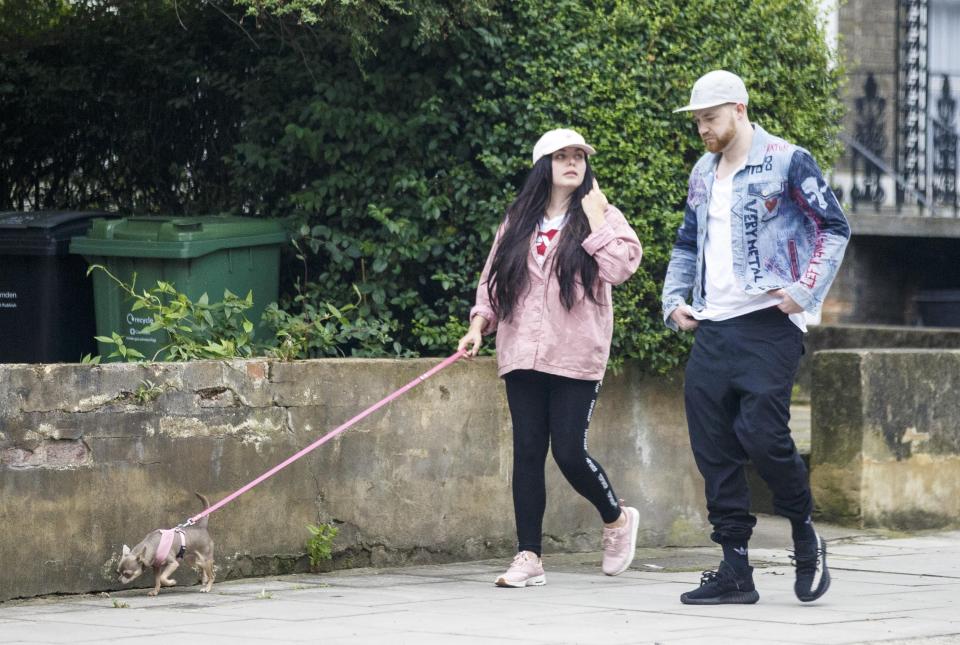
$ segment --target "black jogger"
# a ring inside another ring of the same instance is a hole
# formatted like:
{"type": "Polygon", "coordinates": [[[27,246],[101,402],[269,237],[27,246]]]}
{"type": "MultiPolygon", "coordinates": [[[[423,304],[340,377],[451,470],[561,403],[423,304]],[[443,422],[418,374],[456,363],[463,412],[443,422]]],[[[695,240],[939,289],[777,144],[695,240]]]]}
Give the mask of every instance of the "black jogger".
{"type": "Polygon", "coordinates": [[[757,521],[750,511],[750,495],[743,466],[750,460],[773,493],[775,512],[794,521],[806,520],[812,511],[812,500],[805,466],[797,451],[788,426],[790,398],[796,370],[803,351],[803,333],[779,309],[771,308],[724,321],[701,321],[695,333],[695,341],[686,369],[685,404],[691,443],[697,465],[704,478],[709,520],[714,528],[711,539],[718,543],[746,544],[757,521]]]}

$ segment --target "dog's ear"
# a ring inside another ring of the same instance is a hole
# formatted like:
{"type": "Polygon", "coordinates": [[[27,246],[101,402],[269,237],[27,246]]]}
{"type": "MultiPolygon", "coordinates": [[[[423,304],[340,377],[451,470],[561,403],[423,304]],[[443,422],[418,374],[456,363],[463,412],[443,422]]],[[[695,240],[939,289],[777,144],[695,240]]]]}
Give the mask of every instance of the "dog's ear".
{"type": "Polygon", "coordinates": [[[148,565],[149,564],[148,560],[144,557],[146,550],[146,545],[139,545],[136,550],[132,552],[133,556],[140,562],[144,565],[148,565]]]}
{"type": "Polygon", "coordinates": [[[130,549],[125,543],[122,548],[122,556],[126,556],[130,554],[130,549]]]}

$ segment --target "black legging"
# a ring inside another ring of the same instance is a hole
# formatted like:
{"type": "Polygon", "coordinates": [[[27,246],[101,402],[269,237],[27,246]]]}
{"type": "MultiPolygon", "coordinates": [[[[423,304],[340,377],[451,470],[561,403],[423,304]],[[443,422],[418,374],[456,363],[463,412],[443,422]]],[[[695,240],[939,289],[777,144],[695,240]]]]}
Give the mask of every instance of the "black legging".
{"type": "Polygon", "coordinates": [[[531,370],[515,370],[505,375],[506,390],[513,423],[514,456],[513,471],[513,493],[519,550],[529,550],[541,556],[542,523],[546,502],[544,465],[548,448],[552,442],[552,454],[562,473],[575,490],[596,507],[605,523],[614,522],[621,514],[617,497],[603,468],[587,454],[587,433],[601,382],[573,379],[531,370]]]}

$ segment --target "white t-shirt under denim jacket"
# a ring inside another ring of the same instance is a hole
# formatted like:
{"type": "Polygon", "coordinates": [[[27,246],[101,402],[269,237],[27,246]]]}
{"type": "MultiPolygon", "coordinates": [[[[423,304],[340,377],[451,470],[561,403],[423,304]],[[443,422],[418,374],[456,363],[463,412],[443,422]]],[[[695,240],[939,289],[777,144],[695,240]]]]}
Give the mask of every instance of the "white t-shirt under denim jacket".
{"type": "MultiPolygon", "coordinates": [[[[734,175],[744,167],[740,166],[723,179],[714,178],[708,210],[707,233],[704,248],[705,274],[704,278],[705,306],[703,310],[693,312],[693,316],[698,320],[722,321],[775,306],[780,302],[781,298],[766,293],[757,295],[749,295],[738,285],[733,272],[733,250],[731,234],[731,206],[734,175]]],[[[790,321],[806,333],[806,313],[789,314],[790,321]]]]}
{"type": "Polygon", "coordinates": [[[754,134],[747,160],[741,169],[731,174],[728,207],[722,208],[714,200],[724,201],[725,188],[717,185],[715,174],[720,155],[708,152],[701,157],[690,176],[683,222],[678,231],[664,283],[662,298],[664,323],[671,329],[678,329],[670,314],[691,295],[691,309],[695,317],[719,320],[717,306],[727,312],[740,306],[763,308],[778,303],[778,298],[765,295],[770,291],[783,288],[808,316],[819,317],[823,301],[840,265],[850,234],[849,226],[838,201],[824,180],[817,164],[806,150],[769,134],[754,123],[754,134]],[[739,304],[724,300],[731,287],[729,282],[715,285],[712,295],[706,280],[721,279],[726,271],[710,270],[711,266],[731,266],[732,288],[745,296],[739,304]],[[729,213],[729,232],[709,228],[711,213],[718,228],[725,214],[729,213]],[[728,239],[729,258],[718,258],[714,252],[721,246],[720,237],[728,239]],[[711,255],[707,257],[707,246],[711,229],[713,233],[711,255]],[[754,297],[773,300],[750,300],[754,297]]]}

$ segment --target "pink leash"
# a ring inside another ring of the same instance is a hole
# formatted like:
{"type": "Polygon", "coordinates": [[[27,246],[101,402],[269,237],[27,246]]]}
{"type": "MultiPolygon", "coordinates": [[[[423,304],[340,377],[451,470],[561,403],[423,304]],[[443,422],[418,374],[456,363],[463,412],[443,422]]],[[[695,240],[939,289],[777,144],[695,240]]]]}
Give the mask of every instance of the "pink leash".
{"type": "Polygon", "coordinates": [[[189,526],[220,508],[305,455],[343,432],[353,425],[421,383],[466,355],[466,351],[460,350],[393,393],[357,415],[290,457],[231,494],[189,519],[179,526],[189,526]]]}

